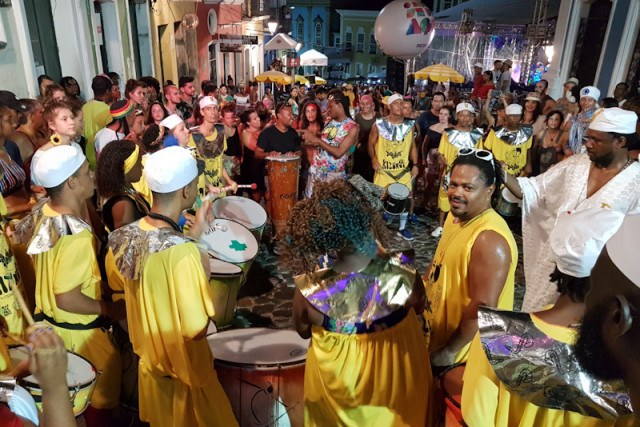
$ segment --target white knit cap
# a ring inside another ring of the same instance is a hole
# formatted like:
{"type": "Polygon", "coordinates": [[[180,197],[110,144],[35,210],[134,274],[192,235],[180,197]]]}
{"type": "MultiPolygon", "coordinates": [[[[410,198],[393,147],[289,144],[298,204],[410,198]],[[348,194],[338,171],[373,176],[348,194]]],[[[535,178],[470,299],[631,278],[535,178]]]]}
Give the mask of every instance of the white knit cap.
{"type": "Polygon", "coordinates": [[[517,104],[510,104],[505,108],[505,113],[508,115],[521,115],[523,110],[521,105],[517,104]]]}
{"type": "Polygon", "coordinates": [[[167,128],[170,130],[172,130],[180,123],[184,121],[176,114],[171,114],[162,120],[159,125],[167,128]]]}
{"type": "Polygon", "coordinates": [[[202,110],[206,107],[213,105],[217,107],[218,107],[218,103],[214,96],[207,96],[200,99],[199,104],[200,110],[202,110]]]}
{"type": "Polygon", "coordinates": [[[398,100],[402,101],[403,99],[403,97],[399,94],[395,93],[389,97],[387,101],[387,105],[389,105],[389,106],[394,102],[398,100]]]}
{"type": "Polygon", "coordinates": [[[622,134],[631,134],[636,132],[636,125],[638,118],[637,114],[631,111],[624,110],[618,107],[614,107],[610,108],[607,108],[597,111],[589,126],[589,129],[598,131],[619,133],[622,134]]]}
{"type": "Polygon", "coordinates": [[[584,86],[580,91],[580,100],[584,97],[589,97],[593,98],[596,102],[599,100],[600,94],[600,90],[597,88],[593,86],[584,86]]]}
{"type": "Polygon", "coordinates": [[[622,223],[625,216],[623,213],[606,208],[592,208],[581,211],[561,213],[550,235],[550,245],[556,260],[556,264],[560,272],[578,278],[588,277],[605,244],[616,232],[622,223]]]}
{"type": "Polygon", "coordinates": [[[33,172],[38,182],[45,188],[54,188],[66,181],[70,177],[79,169],[86,160],[86,158],[78,146],[71,145],[60,145],[52,148],[44,152],[40,157],[35,165],[33,172]]]}
{"type": "Polygon", "coordinates": [[[640,288],[640,263],[637,258],[637,249],[640,238],[640,214],[637,210],[626,216],[624,220],[614,236],[610,238],[606,245],[607,251],[610,258],[620,272],[624,274],[631,282],[640,288]]]}
{"type": "Polygon", "coordinates": [[[472,113],[473,114],[475,114],[475,111],[472,104],[466,102],[462,102],[456,105],[456,116],[459,112],[464,111],[468,111],[472,113]]]}
{"type": "Polygon", "coordinates": [[[188,149],[178,146],[171,146],[152,154],[147,157],[144,169],[145,176],[149,187],[153,192],[160,193],[168,193],[176,191],[184,187],[195,179],[198,174],[198,170],[196,161],[188,149]]]}

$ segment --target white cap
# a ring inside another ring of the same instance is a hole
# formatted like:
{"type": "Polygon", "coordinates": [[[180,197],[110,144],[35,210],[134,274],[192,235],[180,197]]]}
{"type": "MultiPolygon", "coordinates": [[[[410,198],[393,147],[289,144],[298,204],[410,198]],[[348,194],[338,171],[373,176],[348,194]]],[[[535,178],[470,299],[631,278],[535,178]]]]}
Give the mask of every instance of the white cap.
{"type": "Polygon", "coordinates": [[[479,62],[477,63],[475,63],[474,66],[475,67],[483,68],[483,64],[479,62]]]}
{"type": "Polygon", "coordinates": [[[149,187],[153,192],[160,193],[168,193],[176,191],[184,187],[195,179],[198,174],[198,170],[196,161],[188,149],[178,146],[172,146],[158,151],[148,156],[145,163],[144,172],[149,187]]]}
{"type": "Polygon", "coordinates": [[[39,158],[33,170],[36,180],[45,188],[54,188],[66,181],[70,177],[80,168],[86,159],[81,150],[77,146],[61,145],[52,148],[44,152],[39,158]]]}
{"type": "Polygon", "coordinates": [[[475,111],[472,104],[464,102],[460,102],[462,103],[457,104],[456,109],[456,116],[459,112],[464,111],[468,111],[472,113],[473,114],[475,114],[475,111]]]}
{"type": "Polygon", "coordinates": [[[596,101],[598,101],[600,96],[600,90],[597,88],[593,86],[585,86],[587,87],[583,87],[580,91],[580,100],[584,97],[590,97],[594,99],[596,101]]]}
{"type": "Polygon", "coordinates": [[[589,129],[598,131],[619,133],[622,134],[632,134],[636,132],[636,124],[638,120],[637,114],[632,111],[624,110],[618,107],[600,109],[595,115],[590,124],[589,129]]]}
{"type": "Polygon", "coordinates": [[[170,130],[172,130],[180,123],[184,121],[176,114],[171,114],[165,118],[160,122],[160,126],[162,126],[167,128],[170,130]]]}
{"type": "Polygon", "coordinates": [[[521,115],[523,110],[521,105],[517,104],[510,104],[505,108],[505,113],[508,115],[521,115]]]}
{"type": "Polygon", "coordinates": [[[199,104],[200,110],[204,109],[204,108],[209,106],[214,105],[218,108],[218,103],[214,96],[207,96],[200,99],[199,104]]]}
{"type": "Polygon", "coordinates": [[[606,248],[609,256],[620,272],[624,274],[631,282],[640,288],[640,263],[637,258],[637,250],[639,237],[640,223],[640,214],[636,211],[627,215],[616,233],[610,238],[606,244],[606,248]]]}
{"type": "Polygon", "coordinates": [[[606,208],[592,208],[581,211],[561,213],[550,235],[550,245],[556,259],[556,265],[562,273],[578,278],[588,277],[605,244],[616,232],[622,223],[625,216],[623,213],[606,208]]]}
{"type": "Polygon", "coordinates": [[[387,105],[391,105],[394,102],[398,100],[402,101],[403,99],[403,97],[399,94],[395,93],[389,97],[387,101],[387,105]]]}

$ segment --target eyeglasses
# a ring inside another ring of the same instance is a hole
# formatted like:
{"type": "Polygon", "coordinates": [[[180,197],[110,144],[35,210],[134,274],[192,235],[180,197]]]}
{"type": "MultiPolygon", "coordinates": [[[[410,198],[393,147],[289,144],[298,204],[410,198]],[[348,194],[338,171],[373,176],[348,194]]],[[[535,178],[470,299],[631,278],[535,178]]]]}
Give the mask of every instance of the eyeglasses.
{"type": "Polygon", "coordinates": [[[478,158],[482,160],[488,161],[493,163],[494,156],[490,151],[482,149],[465,148],[460,149],[458,155],[463,156],[474,154],[478,158]]]}

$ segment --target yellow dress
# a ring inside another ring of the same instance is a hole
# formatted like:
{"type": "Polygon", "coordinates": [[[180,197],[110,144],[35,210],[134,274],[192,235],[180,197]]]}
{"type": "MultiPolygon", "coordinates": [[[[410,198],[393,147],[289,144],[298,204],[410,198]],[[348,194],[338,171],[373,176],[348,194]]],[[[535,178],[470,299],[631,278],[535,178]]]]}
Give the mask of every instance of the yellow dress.
{"type": "MultiPolygon", "coordinates": [[[[130,337],[135,353],[140,357],[139,372],[139,392],[140,418],[154,426],[232,426],[237,424],[228,399],[213,367],[213,355],[206,339],[193,340],[207,325],[214,312],[210,286],[201,263],[200,252],[193,242],[185,242],[149,255],[141,266],[140,277],[135,280],[125,278],[125,296],[130,337]]],[[[145,232],[156,230],[143,219],[118,230],[126,233],[135,226],[145,232]]]]}
{"type": "MultiPolygon", "coordinates": [[[[54,319],[56,323],[88,324],[96,320],[99,316],[73,313],[57,308],[56,295],[68,292],[80,286],[84,295],[95,300],[101,300],[101,279],[94,248],[94,236],[88,228],[76,234],[61,236],[52,249],[32,256],[36,275],[36,315],[41,312],[54,319]]],[[[101,374],[97,382],[91,405],[97,408],[116,408],[119,403],[121,372],[120,356],[111,341],[108,334],[101,328],[79,330],[63,328],[53,325],[55,332],[62,337],[68,350],[75,352],[88,359],[101,374]]],[[[54,217],[60,215],[45,204],[42,210],[45,216],[54,217]]]]}
{"type": "MultiPolygon", "coordinates": [[[[455,224],[453,216],[449,215],[445,222],[441,239],[435,253],[430,271],[423,278],[426,287],[427,305],[424,314],[426,325],[426,339],[430,354],[444,345],[460,325],[464,310],[471,301],[469,289],[467,284],[471,251],[476,239],[481,232],[490,230],[498,233],[506,240],[511,250],[511,260],[507,279],[499,299],[497,308],[505,310],[513,310],[514,290],[514,276],[518,258],[517,245],[505,221],[492,209],[488,209],[463,225],[455,224]]],[[[469,343],[456,354],[455,363],[467,362],[469,343]]]]}
{"type": "MultiPolygon", "coordinates": [[[[481,138],[482,133],[476,130],[474,130],[473,138],[477,138],[475,144],[472,138],[464,138],[465,144],[457,142],[455,144],[449,141],[449,131],[443,132],[438,150],[438,151],[445,159],[446,163],[446,167],[443,172],[443,177],[450,172],[454,161],[455,161],[458,156],[459,150],[463,148],[481,148],[482,142],[481,138]]],[[[448,212],[451,210],[448,199],[447,193],[442,185],[439,187],[438,201],[440,210],[444,212],[448,212]]],[[[470,137],[473,132],[469,132],[470,137]]],[[[455,133],[460,131],[454,130],[455,133]]]]}
{"type": "MultiPolygon", "coordinates": [[[[148,186],[144,172],[139,181],[131,185],[147,202],[151,207],[153,203],[152,193],[148,186]]],[[[144,166],[145,166],[148,155],[144,155],[141,160],[142,165],[144,171],[144,166]]]]}
{"type": "MultiPolygon", "coordinates": [[[[575,426],[586,427],[633,426],[633,416],[627,416],[614,420],[605,420],[585,416],[573,411],[545,408],[538,406],[525,400],[515,393],[511,392],[497,377],[483,350],[480,336],[476,335],[471,345],[468,362],[465,369],[461,405],[464,420],[469,426],[522,427],[538,426],[545,427],[575,426]]],[[[565,327],[546,323],[535,315],[530,315],[536,327],[555,340],[565,343],[573,343],[575,339],[575,331],[565,327]]]]}
{"type": "Polygon", "coordinates": [[[375,124],[378,130],[378,138],[375,148],[375,155],[383,170],[384,171],[376,171],[374,177],[374,184],[384,188],[393,183],[398,182],[405,185],[411,189],[411,174],[409,168],[410,155],[413,142],[413,132],[412,132],[414,121],[406,119],[402,124],[396,125],[391,124],[384,118],[378,118],[375,124]],[[398,177],[396,179],[388,174],[398,177]]]}
{"type": "Polygon", "coordinates": [[[415,312],[411,309],[406,317],[398,324],[382,331],[357,335],[348,335],[327,331],[321,326],[313,326],[311,343],[308,351],[305,369],[304,408],[306,426],[424,426],[426,421],[428,396],[432,378],[425,346],[421,344],[422,336],[415,312]]]}
{"type": "Polygon", "coordinates": [[[532,145],[532,137],[522,144],[518,145],[512,145],[500,139],[496,134],[494,130],[491,130],[485,141],[484,145],[486,149],[491,151],[496,159],[505,163],[507,167],[506,170],[511,174],[515,176],[521,176],[527,163],[527,153],[532,145]]]}

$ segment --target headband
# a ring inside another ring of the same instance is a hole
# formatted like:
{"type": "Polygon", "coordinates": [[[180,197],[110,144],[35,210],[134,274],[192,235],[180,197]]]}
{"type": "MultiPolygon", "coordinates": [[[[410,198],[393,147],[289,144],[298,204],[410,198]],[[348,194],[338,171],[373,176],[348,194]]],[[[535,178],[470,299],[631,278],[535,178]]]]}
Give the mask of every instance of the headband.
{"type": "Polygon", "coordinates": [[[159,133],[157,137],[150,145],[153,146],[157,145],[162,139],[164,136],[165,131],[165,127],[163,126],[159,126],[159,133]]]}
{"type": "Polygon", "coordinates": [[[125,117],[133,108],[133,103],[127,100],[126,102],[121,108],[117,109],[112,109],[110,112],[111,117],[116,120],[125,117]]]}
{"type": "Polygon", "coordinates": [[[125,159],[123,167],[125,175],[130,172],[135,165],[138,159],[139,153],[139,147],[136,143],[134,150],[129,157],[125,159]]]}
{"type": "Polygon", "coordinates": [[[306,106],[305,104],[305,109],[309,106],[311,106],[317,110],[318,110],[318,106],[313,102],[309,102],[306,106]]]}
{"type": "Polygon", "coordinates": [[[373,103],[373,99],[371,95],[365,94],[367,95],[362,95],[360,98],[361,101],[365,101],[366,100],[372,103],[373,103]]]}

